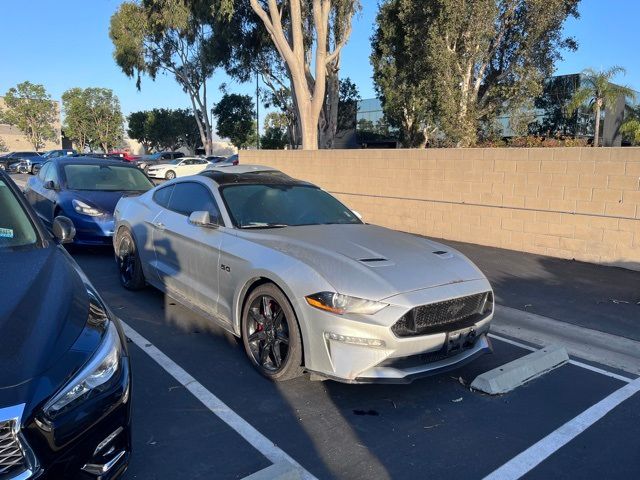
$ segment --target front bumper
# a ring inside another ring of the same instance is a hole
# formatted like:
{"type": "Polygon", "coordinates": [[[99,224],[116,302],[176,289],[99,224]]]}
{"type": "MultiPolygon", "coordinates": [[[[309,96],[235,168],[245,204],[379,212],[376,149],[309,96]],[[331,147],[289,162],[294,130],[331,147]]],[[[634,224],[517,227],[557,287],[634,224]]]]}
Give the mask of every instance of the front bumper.
{"type": "Polygon", "coordinates": [[[336,315],[311,307],[302,299],[297,300],[297,308],[302,314],[301,328],[304,341],[305,363],[306,369],[322,376],[348,383],[370,383],[374,382],[407,383],[417,378],[456,368],[492,350],[487,335],[493,315],[493,311],[466,328],[444,327],[436,333],[407,337],[397,337],[391,330],[391,326],[412,308],[444,300],[490,291],[491,287],[486,280],[475,280],[467,282],[426,289],[395,296],[385,300],[390,305],[374,315],[336,315]],[[373,347],[332,339],[336,337],[381,340],[385,345],[373,347]]]}
{"type": "Polygon", "coordinates": [[[114,218],[110,215],[102,217],[93,217],[74,214],[69,217],[72,221],[76,230],[76,235],[73,243],[77,245],[87,246],[96,245],[94,246],[112,245],[115,222],[114,218]]]}
{"type": "Polygon", "coordinates": [[[157,171],[152,169],[153,168],[149,168],[147,171],[147,175],[152,178],[163,179],[165,178],[166,171],[162,170],[157,171]]]}

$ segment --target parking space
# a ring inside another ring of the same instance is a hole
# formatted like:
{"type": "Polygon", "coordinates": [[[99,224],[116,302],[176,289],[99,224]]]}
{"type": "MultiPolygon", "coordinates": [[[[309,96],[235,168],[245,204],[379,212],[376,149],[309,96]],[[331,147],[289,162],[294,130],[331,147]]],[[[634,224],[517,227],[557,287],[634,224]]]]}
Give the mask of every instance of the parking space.
{"type": "MultiPolygon", "coordinates": [[[[470,391],[467,385],[479,374],[529,353],[526,349],[494,339],[494,352],[456,371],[420,380],[408,385],[347,385],[334,382],[313,382],[306,376],[281,384],[269,383],[251,368],[241,346],[236,341],[152,288],[130,293],[120,287],[110,250],[79,250],[73,255],[112,308],[130,327],[186,371],[196,381],[317,478],[409,478],[417,476],[456,478],[480,478],[490,473],[625,385],[623,381],[568,364],[504,396],[492,397],[470,391]]],[[[271,461],[222,421],[134,344],[134,456],[128,478],[178,478],[228,478],[240,478],[269,466],[271,461]]],[[[640,475],[640,452],[638,412],[639,393],[634,395],[527,474],[532,478],[632,478],[640,475]]]]}

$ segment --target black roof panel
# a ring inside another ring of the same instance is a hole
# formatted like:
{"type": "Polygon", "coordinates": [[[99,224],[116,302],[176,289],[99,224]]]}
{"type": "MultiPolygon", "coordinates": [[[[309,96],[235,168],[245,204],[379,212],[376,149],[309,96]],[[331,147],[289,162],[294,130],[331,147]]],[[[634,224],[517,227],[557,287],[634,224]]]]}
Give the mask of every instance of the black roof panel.
{"type": "Polygon", "coordinates": [[[204,170],[200,175],[210,178],[221,186],[236,184],[256,184],[279,185],[313,185],[311,184],[291,177],[279,171],[264,171],[240,173],[231,173],[214,170],[204,170]]]}

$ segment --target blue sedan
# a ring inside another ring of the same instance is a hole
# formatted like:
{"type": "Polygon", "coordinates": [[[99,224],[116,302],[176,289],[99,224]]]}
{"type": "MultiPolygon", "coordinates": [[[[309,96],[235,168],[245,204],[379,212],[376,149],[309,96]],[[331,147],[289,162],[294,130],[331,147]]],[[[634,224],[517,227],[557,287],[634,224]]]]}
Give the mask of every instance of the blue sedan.
{"type": "Polygon", "coordinates": [[[51,230],[54,218],[60,215],[71,218],[76,230],[74,244],[83,245],[111,245],[114,225],[113,214],[116,204],[123,196],[138,195],[150,189],[154,186],[145,174],[133,165],[125,164],[121,161],[105,160],[86,157],[66,157],[49,161],[43,165],[37,176],[30,178],[25,188],[25,196],[45,225],[51,230]]]}

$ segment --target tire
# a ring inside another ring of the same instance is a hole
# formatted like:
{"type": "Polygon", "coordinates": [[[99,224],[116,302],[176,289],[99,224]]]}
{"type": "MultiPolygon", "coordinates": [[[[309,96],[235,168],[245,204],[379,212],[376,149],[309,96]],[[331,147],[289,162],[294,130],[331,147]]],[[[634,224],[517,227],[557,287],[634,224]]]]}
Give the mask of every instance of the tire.
{"type": "Polygon", "coordinates": [[[251,292],[245,302],[242,313],[242,341],[246,352],[253,366],[264,376],[274,381],[284,381],[298,377],[303,373],[302,360],[302,345],[301,336],[295,314],[287,298],[280,289],[273,284],[269,283],[260,286],[251,292]]]}
{"type": "Polygon", "coordinates": [[[35,175],[34,169],[35,167],[36,166],[32,165],[31,166],[28,173],[32,175],[35,175]]]}
{"type": "Polygon", "coordinates": [[[117,234],[115,251],[116,263],[117,262],[120,281],[123,287],[129,290],[139,290],[145,287],[146,284],[141,262],[135,242],[129,230],[125,229],[121,229],[117,234]]]}
{"type": "Polygon", "coordinates": [[[176,173],[172,170],[170,170],[166,172],[165,177],[166,180],[171,180],[176,178],[176,173]]]}

